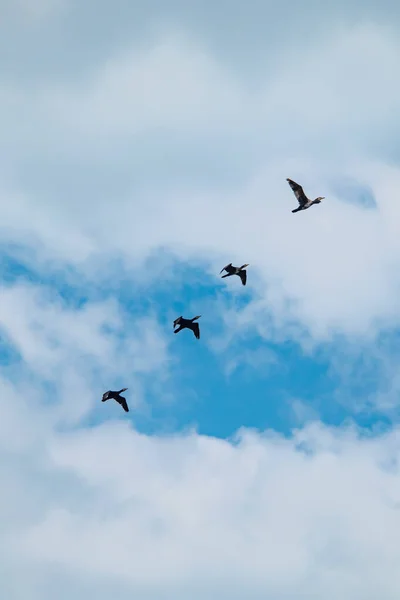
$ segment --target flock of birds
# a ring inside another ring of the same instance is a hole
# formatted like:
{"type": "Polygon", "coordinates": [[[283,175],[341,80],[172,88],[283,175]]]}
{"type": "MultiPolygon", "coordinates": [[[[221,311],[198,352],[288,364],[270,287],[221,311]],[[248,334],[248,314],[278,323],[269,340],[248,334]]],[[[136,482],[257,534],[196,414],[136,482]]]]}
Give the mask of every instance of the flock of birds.
{"type": "MultiPolygon", "coordinates": [[[[292,214],[307,209],[315,204],[319,204],[325,197],[319,197],[311,201],[305,194],[302,186],[287,177],[287,180],[297,199],[299,204],[297,208],[292,210],[292,214]]],[[[174,328],[174,334],[178,333],[184,329],[190,329],[193,333],[196,339],[200,339],[200,328],[197,322],[201,315],[197,315],[191,319],[186,319],[182,316],[178,317],[173,324],[174,328]]],[[[246,285],[247,279],[247,273],[246,268],[250,264],[245,264],[240,267],[236,267],[229,263],[220,272],[226,271],[222,278],[236,275],[240,277],[242,285],[246,285]]],[[[125,397],[120,394],[129,388],[124,388],[118,391],[114,391],[110,390],[104,393],[102,399],[102,403],[112,398],[121,405],[125,412],[129,412],[129,408],[125,397]]]]}

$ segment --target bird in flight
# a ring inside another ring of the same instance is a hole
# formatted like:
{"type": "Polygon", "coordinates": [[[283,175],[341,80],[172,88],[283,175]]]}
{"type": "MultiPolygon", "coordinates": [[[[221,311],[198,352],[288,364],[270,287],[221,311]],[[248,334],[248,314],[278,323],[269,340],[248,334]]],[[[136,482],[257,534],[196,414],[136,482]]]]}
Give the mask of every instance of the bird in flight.
{"type": "Polygon", "coordinates": [[[245,264],[240,267],[236,267],[232,266],[232,263],[230,263],[224,267],[220,272],[220,275],[225,269],[226,273],[221,277],[223,278],[234,275],[238,275],[241,279],[242,285],[246,285],[247,277],[247,272],[244,268],[250,265],[249,264],[245,264]]]}
{"type": "Polygon", "coordinates": [[[302,186],[287,177],[287,182],[288,182],[296,197],[299,203],[299,207],[291,211],[294,213],[307,209],[314,204],[320,203],[325,197],[319,197],[311,201],[305,194],[302,186]]]}
{"type": "Polygon", "coordinates": [[[118,391],[112,391],[110,390],[104,393],[102,398],[102,402],[104,402],[110,399],[113,399],[121,405],[125,412],[129,412],[129,409],[125,398],[121,396],[120,395],[120,394],[128,389],[129,388],[124,388],[118,391]]]}
{"type": "Polygon", "coordinates": [[[178,329],[174,329],[174,333],[178,333],[183,329],[187,328],[192,330],[196,338],[200,340],[200,333],[199,324],[194,322],[196,320],[200,318],[200,316],[197,316],[191,319],[186,319],[181,316],[174,321],[174,327],[178,326],[178,329]]]}

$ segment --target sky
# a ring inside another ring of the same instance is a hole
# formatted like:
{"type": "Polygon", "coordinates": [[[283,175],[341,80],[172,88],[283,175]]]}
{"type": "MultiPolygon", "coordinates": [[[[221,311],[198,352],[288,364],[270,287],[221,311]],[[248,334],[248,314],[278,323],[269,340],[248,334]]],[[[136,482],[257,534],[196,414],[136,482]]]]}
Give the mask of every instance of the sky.
{"type": "Polygon", "coordinates": [[[393,1],[297,1],[121,0],[0,0],[0,596],[12,600],[131,600],[337,600],[397,600],[400,585],[398,532],[400,527],[400,203],[400,83],[400,5],[393,1]],[[300,182],[310,197],[325,196],[321,204],[293,215],[297,202],[285,178],[300,182]],[[174,336],[172,323],[177,316],[200,316],[200,341],[186,330],[174,336]],[[219,272],[226,263],[249,264],[246,288],[237,277],[221,279],[219,272]],[[127,415],[116,402],[100,402],[104,390],[125,388],[130,411],[127,415]]]}

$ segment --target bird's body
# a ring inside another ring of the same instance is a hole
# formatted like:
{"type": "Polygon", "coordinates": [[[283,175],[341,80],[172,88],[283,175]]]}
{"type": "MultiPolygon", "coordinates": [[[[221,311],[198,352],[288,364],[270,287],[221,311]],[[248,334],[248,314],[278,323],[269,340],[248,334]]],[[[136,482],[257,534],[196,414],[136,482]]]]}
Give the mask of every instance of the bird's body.
{"type": "Polygon", "coordinates": [[[120,395],[120,394],[128,389],[129,388],[124,388],[118,391],[112,391],[110,390],[104,393],[102,398],[102,402],[104,402],[110,399],[113,399],[120,404],[125,411],[125,412],[129,412],[129,409],[125,398],[121,396],[120,395]]]}
{"type": "Polygon", "coordinates": [[[174,321],[174,327],[178,326],[178,329],[174,329],[174,333],[178,333],[183,329],[187,328],[193,331],[194,334],[197,339],[200,339],[200,333],[199,324],[194,322],[196,320],[200,318],[200,316],[197,316],[191,319],[186,319],[181,316],[174,321]]]}
{"type": "Polygon", "coordinates": [[[324,197],[319,197],[311,201],[305,194],[302,186],[290,179],[288,177],[287,180],[297,199],[299,203],[299,207],[293,210],[292,209],[292,214],[307,209],[314,204],[320,203],[324,197]]]}
{"type": "Polygon", "coordinates": [[[250,265],[246,264],[245,264],[240,267],[236,267],[232,266],[232,263],[230,263],[224,267],[220,272],[220,275],[225,269],[226,273],[226,274],[221,277],[223,278],[228,277],[234,275],[238,275],[242,281],[242,285],[246,285],[247,277],[247,272],[244,268],[250,265]]]}

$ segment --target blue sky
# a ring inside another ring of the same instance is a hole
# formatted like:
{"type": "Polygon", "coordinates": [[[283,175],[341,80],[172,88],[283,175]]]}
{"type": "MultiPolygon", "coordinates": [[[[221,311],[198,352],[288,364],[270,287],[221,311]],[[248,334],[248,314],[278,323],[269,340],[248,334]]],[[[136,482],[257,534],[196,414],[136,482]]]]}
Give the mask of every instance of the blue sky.
{"type": "Polygon", "coordinates": [[[0,486],[0,597],[24,600],[99,599],[181,600],[323,598],[327,600],[392,600],[398,597],[399,459],[400,212],[397,198],[400,181],[398,158],[400,87],[397,83],[400,9],[391,2],[280,2],[165,2],[46,0],[5,0],[0,23],[0,266],[0,486]],[[310,197],[325,196],[323,203],[293,216],[296,200],[285,178],[300,182],[310,197]],[[237,278],[220,279],[219,270],[228,263],[249,263],[247,287],[237,278]],[[173,335],[173,320],[200,315],[201,340],[186,331],[173,335]],[[115,402],[100,403],[104,390],[127,387],[128,415],[115,402]]]}
{"type": "MultiPolygon", "coordinates": [[[[144,407],[139,407],[124,418],[130,418],[138,430],[147,434],[171,432],[193,427],[201,434],[229,438],[242,426],[262,430],[271,428],[285,435],[290,435],[291,430],[317,418],[328,425],[338,425],[351,418],[361,426],[369,428],[385,424],[393,418],[373,406],[358,406],[370,395],[377,393],[380,381],[376,373],[378,368],[373,346],[359,344],[352,352],[353,375],[343,381],[332,366],[332,357],[338,358],[347,351],[347,340],[340,339],[320,346],[317,350],[305,353],[299,344],[289,339],[276,343],[267,343],[252,332],[225,348],[223,353],[213,351],[207,343],[207,336],[212,337],[221,330],[221,320],[215,313],[215,307],[222,297],[237,308],[243,308],[251,299],[248,289],[242,287],[239,279],[233,278],[232,283],[237,289],[233,299],[231,286],[227,287],[219,281],[220,275],[205,273],[197,264],[173,263],[172,269],[179,277],[173,282],[155,282],[135,291],[133,281],[120,279],[98,286],[68,284],[61,274],[35,272],[22,263],[5,254],[3,258],[3,279],[5,283],[27,282],[45,286],[68,306],[77,309],[94,300],[115,299],[132,321],[149,312],[156,314],[165,335],[171,337],[171,355],[174,365],[168,382],[173,388],[173,398],[160,398],[158,391],[149,393],[144,407]],[[197,342],[188,330],[174,340],[171,315],[195,316],[201,313],[201,341],[197,342]],[[334,395],[338,387],[346,402],[340,400],[334,395]]],[[[106,407],[95,405],[89,421],[97,425],[119,415],[117,404],[106,407]]],[[[132,373],[122,371],[117,364],[113,368],[115,375],[115,387],[131,386],[132,373]]],[[[20,360],[11,344],[3,347],[3,362],[9,364],[20,360]]],[[[254,277],[249,266],[248,278],[254,277]]]]}

